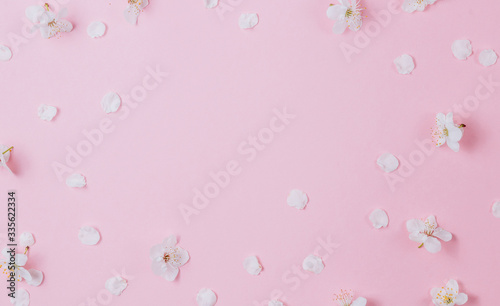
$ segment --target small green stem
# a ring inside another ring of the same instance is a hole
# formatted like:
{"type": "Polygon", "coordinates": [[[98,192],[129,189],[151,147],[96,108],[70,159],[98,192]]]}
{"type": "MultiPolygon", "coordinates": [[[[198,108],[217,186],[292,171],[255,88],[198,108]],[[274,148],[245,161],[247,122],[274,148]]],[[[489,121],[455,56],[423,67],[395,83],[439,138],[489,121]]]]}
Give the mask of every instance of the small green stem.
{"type": "Polygon", "coordinates": [[[12,150],[13,148],[13,146],[11,147],[4,152],[3,151],[2,155],[12,150]]]}
{"type": "Polygon", "coordinates": [[[424,245],[424,243],[423,243],[417,248],[422,248],[424,245]]]}
{"type": "Polygon", "coordinates": [[[467,126],[465,124],[461,124],[460,123],[459,128],[463,128],[467,126]]]}

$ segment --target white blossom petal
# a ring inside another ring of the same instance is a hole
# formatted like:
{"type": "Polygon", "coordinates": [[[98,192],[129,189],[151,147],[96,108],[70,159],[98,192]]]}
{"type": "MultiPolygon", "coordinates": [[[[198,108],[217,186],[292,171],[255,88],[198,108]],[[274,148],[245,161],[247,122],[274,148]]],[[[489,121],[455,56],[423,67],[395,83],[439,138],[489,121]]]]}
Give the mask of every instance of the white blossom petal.
{"type": "Polygon", "coordinates": [[[272,300],[268,302],[268,306],[284,306],[284,305],[281,301],[277,300],[272,300]]]}
{"type": "Polygon", "coordinates": [[[472,48],[471,44],[469,40],[457,40],[455,41],[454,41],[451,48],[454,55],[457,59],[462,60],[466,60],[472,53],[472,48]]]}
{"type": "Polygon", "coordinates": [[[54,118],[57,113],[57,109],[56,107],[43,104],[41,104],[38,109],[38,115],[41,120],[50,121],[54,118]]]}
{"type": "Polygon", "coordinates": [[[345,6],[340,4],[336,4],[338,5],[330,5],[327,10],[327,16],[329,19],[336,20],[340,20],[344,19],[345,15],[347,11],[348,7],[345,6]]]}
{"type": "Polygon", "coordinates": [[[363,297],[358,297],[357,299],[352,302],[350,306],[365,306],[367,303],[367,299],[363,297]]]}
{"type": "Polygon", "coordinates": [[[244,13],[240,15],[239,22],[239,27],[242,29],[250,29],[254,27],[258,24],[259,20],[259,18],[257,14],[255,13],[244,13]]]}
{"type": "Polygon", "coordinates": [[[28,256],[24,254],[20,254],[20,253],[15,255],[15,264],[18,266],[23,267],[26,263],[28,259],[28,256]]]}
{"type": "Polygon", "coordinates": [[[69,187],[81,188],[85,186],[86,186],[86,180],[84,176],[78,173],[75,173],[71,175],[66,179],[66,185],[69,187]]]}
{"type": "Polygon", "coordinates": [[[10,302],[15,306],[29,306],[30,302],[30,297],[28,291],[22,288],[18,288],[16,291],[16,293],[15,298],[10,298],[10,302]]]}
{"type": "Polygon", "coordinates": [[[175,247],[177,243],[177,239],[175,235],[171,235],[164,239],[163,243],[162,241],[162,246],[166,248],[167,247],[175,247]]]}
{"type": "Polygon", "coordinates": [[[164,278],[168,281],[174,281],[176,278],[179,272],[179,268],[168,263],[165,266],[166,268],[162,276],[164,278]]]}
{"type": "Polygon", "coordinates": [[[29,232],[25,232],[20,235],[20,244],[23,248],[32,246],[35,242],[33,235],[29,232]]]}
{"type": "Polygon", "coordinates": [[[447,283],[445,288],[447,292],[452,294],[455,295],[459,290],[458,282],[456,280],[452,279],[450,279],[447,283]]]}
{"type": "Polygon", "coordinates": [[[414,70],[415,66],[413,58],[410,55],[406,54],[402,54],[401,56],[397,57],[394,61],[394,63],[397,69],[400,74],[408,74],[410,73],[414,70]]]}
{"type": "Polygon", "coordinates": [[[198,306],[211,306],[215,305],[217,301],[217,297],[215,293],[210,289],[206,288],[201,288],[203,289],[200,289],[197,295],[196,300],[198,304],[198,306]]]}
{"type": "Polygon", "coordinates": [[[294,207],[298,209],[304,209],[306,205],[308,202],[308,197],[306,193],[302,191],[297,189],[292,189],[294,190],[291,190],[287,198],[287,202],[289,206],[294,207]]]}
{"type": "Polygon", "coordinates": [[[461,305],[465,304],[468,300],[468,295],[464,293],[459,293],[455,299],[456,306],[457,305],[461,305]]]}
{"type": "Polygon", "coordinates": [[[344,33],[347,27],[348,27],[348,23],[346,21],[342,20],[338,20],[334,25],[333,28],[333,32],[336,34],[340,34],[344,33]]]}
{"type": "Polygon", "coordinates": [[[399,160],[392,154],[388,153],[384,153],[377,159],[377,163],[383,171],[389,173],[395,170],[399,167],[399,160]]]}
{"type": "Polygon", "coordinates": [[[12,55],[12,51],[8,47],[4,45],[0,45],[0,61],[7,61],[11,59],[12,55]]]}
{"type": "Polygon", "coordinates": [[[42,272],[38,270],[34,269],[29,269],[28,271],[31,277],[31,279],[26,279],[28,285],[35,286],[35,287],[40,285],[42,282],[44,277],[42,272]]]}
{"type": "Polygon", "coordinates": [[[494,217],[499,218],[500,218],[500,201],[498,201],[494,203],[492,207],[492,213],[494,217]]]}
{"type": "Polygon", "coordinates": [[[258,260],[259,259],[255,256],[250,256],[246,258],[245,257],[243,264],[244,267],[247,272],[252,275],[259,275],[262,270],[262,267],[258,260]]]}
{"type": "Polygon", "coordinates": [[[434,230],[433,236],[434,236],[446,242],[450,241],[452,238],[452,234],[444,229],[438,228],[434,230]]]}
{"type": "Polygon", "coordinates": [[[498,58],[498,56],[493,49],[486,49],[481,52],[479,56],[479,61],[483,66],[487,67],[492,65],[495,64],[498,58]]]}
{"type": "Polygon", "coordinates": [[[120,276],[116,276],[109,279],[105,282],[105,288],[112,294],[116,296],[118,296],[122,294],[122,293],[127,287],[128,286],[127,281],[120,276]]]}
{"type": "Polygon", "coordinates": [[[204,0],[205,6],[207,8],[212,9],[210,8],[214,8],[218,5],[219,1],[220,0],[204,0]]]}
{"type": "Polygon", "coordinates": [[[303,264],[302,266],[305,271],[314,272],[312,273],[319,274],[324,268],[324,264],[321,258],[315,255],[309,255],[304,259],[303,264]]]}
{"type": "Polygon", "coordinates": [[[95,228],[87,226],[85,226],[80,228],[79,232],[78,237],[83,244],[88,245],[94,245],[98,243],[100,239],[100,235],[98,231],[95,228]]]}
{"type": "Polygon", "coordinates": [[[103,109],[106,113],[110,113],[115,112],[117,111],[121,104],[121,100],[119,96],[114,92],[109,92],[103,97],[101,101],[101,105],[103,109]]]}
{"type": "Polygon", "coordinates": [[[387,213],[383,210],[381,209],[376,209],[371,213],[369,218],[372,223],[373,227],[379,229],[382,227],[387,227],[389,221],[387,213]]]}
{"type": "Polygon", "coordinates": [[[91,38],[95,38],[102,37],[105,33],[106,29],[106,25],[104,23],[97,21],[93,21],[95,22],[90,23],[87,28],[87,33],[91,38]]]}
{"type": "Polygon", "coordinates": [[[407,221],[406,225],[409,232],[421,232],[425,229],[425,225],[423,221],[419,219],[412,219],[407,221]]]}
{"type": "Polygon", "coordinates": [[[25,10],[25,14],[28,19],[33,23],[37,23],[40,22],[40,17],[44,14],[45,10],[42,6],[30,6],[25,10]]]}
{"type": "Polygon", "coordinates": [[[441,244],[438,239],[437,239],[433,237],[429,237],[424,243],[424,247],[431,253],[438,253],[441,249],[441,244]]]}

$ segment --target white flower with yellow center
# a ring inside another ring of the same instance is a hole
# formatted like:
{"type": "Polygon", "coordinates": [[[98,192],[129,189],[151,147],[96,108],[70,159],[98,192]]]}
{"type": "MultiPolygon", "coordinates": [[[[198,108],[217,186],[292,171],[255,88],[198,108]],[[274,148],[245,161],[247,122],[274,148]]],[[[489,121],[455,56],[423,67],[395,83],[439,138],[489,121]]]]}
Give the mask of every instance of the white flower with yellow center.
{"type": "Polygon", "coordinates": [[[24,278],[29,285],[34,286],[39,286],[43,280],[43,272],[33,269],[28,270],[24,267],[28,261],[28,257],[26,254],[30,247],[26,247],[25,254],[15,254],[14,258],[14,262],[11,262],[11,253],[9,252],[10,248],[6,247],[0,252],[3,258],[0,262],[0,271],[8,277],[10,277],[11,272],[15,273],[17,281],[22,281],[24,278]]]}
{"type": "Polygon", "coordinates": [[[332,3],[327,10],[327,16],[328,18],[336,21],[333,27],[333,32],[337,34],[342,34],[348,26],[352,31],[357,31],[361,28],[362,22],[362,17],[361,13],[363,9],[360,6],[359,0],[339,0],[339,4],[333,5],[332,3]]]}
{"type": "Polygon", "coordinates": [[[434,143],[439,147],[446,143],[453,151],[458,152],[460,147],[459,142],[462,138],[464,130],[465,124],[455,124],[453,118],[453,113],[451,112],[446,115],[446,116],[442,113],[438,113],[436,116],[436,126],[433,130],[432,134],[434,143]]]}
{"type": "Polygon", "coordinates": [[[465,304],[468,300],[467,294],[463,293],[459,293],[459,288],[458,284],[456,280],[451,279],[447,283],[445,287],[439,288],[433,288],[431,291],[432,300],[435,306],[440,306],[444,305],[448,306],[461,305],[465,304]]]}
{"type": "Polygon", "coordinates": [[[431,215],[425,221],[418,219],[412,219],[407,221],[406,225],[409,232],[410,232],[409,237],[410,240],[421,243],[419,247],[420,249],[423,245],[426,250],[432,253],[438,253],[441,249],[441,244],[438,238],[446,242],[452,240],[452,234],[449,232],[439,227],[438,226],[436,221],[435,216],[431,215]]]}
{"type": "Polygon", "coordinates": [[[167,238],[161,244],[153,246],[150,251],[150,257],[152,261],[152,269],[155,274],[163,277],[168,281],[174,281],[177,276],[179,272],[179,267],[184,265],[189,259],[189,255],[187,251],[177,246],[177,240],[175,236],[172,235],[167,238]]]}
{"type": "Polygon", "coordinates": [[[128,0],[128,6],[125,10],[124,12],[124,16],[127,21],[132,24],[136,24],[138,19],[139,14],[140,14],[145,7],[149,4],[148,0],[128,0]]]}
{"type": "Polygon", "coordinates": [[[362,297],[358,297],[357,299],[353,301],[354,296],[352,290],[341,290],[339,294],[334,294],[334,298],[333,300],[337,302],[338,305],[343,306],[365,306],[367,302],[367,300],[366,299],[362,297]]]}
{"type": "Polygon", "coordinates": [[[406,12],[411,13],[417,10],[419,11],[423,11],[426,7],[428,5],[434,4],[437,0],[406,0],[403,4],[402,9],[406,12]]]}
{"type": "Polygon", "coordinates": [[[53,37],[62,32],[72,32],[73,26],[69,21],[62,19],[68,14],[66,9],[61,9],[57,15],[50,11],[48,3],[43,6],[31,6],[27,8],[25,13],[28,19],[34,23],[34,29],[39,28],[43,38],[49,38],[53,37]]]}

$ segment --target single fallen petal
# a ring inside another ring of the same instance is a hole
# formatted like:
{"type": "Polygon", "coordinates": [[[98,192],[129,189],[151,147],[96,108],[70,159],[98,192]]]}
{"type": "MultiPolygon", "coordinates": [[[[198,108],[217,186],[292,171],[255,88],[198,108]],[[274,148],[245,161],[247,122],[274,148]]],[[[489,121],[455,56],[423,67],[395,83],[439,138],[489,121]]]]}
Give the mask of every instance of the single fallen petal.
{"type": "Polygon", "coordinates": [[[97,21],[93,21],[95,22],[90,23],[88,27],[87,28],[87,33],[91,38],[95,38],[102,37],[104,34],[106,30],[106,27],[104,23],[97,21]]]}
{"type": "Polygon", "coordinates": [[[378,229],[382,227],[387,227],[389,219],[388,218],[387,214],[384,210],[378,209],[376,209],[371,213],[369,218],[372,223],[373,227],[378,229]]]}
{"type": "Polygon", "coordinates": [[[117,93],[111,92],[109,92],[103,97],[101,101],[101,105],[103,109],[106,113],[110,113],[115,112],[117,111],[121,104],[121,100],[117,93]]]}
{"type": "Polygon", "coordinates": [[[384,153],[386,154],[383,154],[378,158],[377,163],[383,171],[387,172],[387,173],[391,172],[395,170],[399,167],[399,160],[393,155],[389,153],[384,153]]]}
{"type": "Polygon", "coordinates": [[[78,237],[81,242],[86,245],[94,245],[98,243],[100,239],[100,235],[98,231],[95,228],[87,226],[85,226],[80,228],[79,232],[78,237]]]}
{"type": "Polygon", "coordinates": [[[495,64],[498,58],[498,56],[493,49],[486,49],[481,52],[479,56],[479,61],[483,66],[487,67],[492,65],[495,64]]]}
{"type": "Polygon", "coordinates": [[[498,201],[494,203],[492,207],[492,212],[495,217],[500,218],[500,201],[498,201]]]}
{"type": "Polygon", "coordinates": [[[244,259],[243,265],[245,269],[249,274],[254,275],[259,275],[262,270],[262,267],[258,260],[259,259],[255,256],[250,256],[244,259]]]}
{"type": "Polygon", "coordinates": [[[466,60],[472,53],[472,48],[471,44],[469,40],[457,40],[455,41],[454,41],[451,48],[454,55],[457,59],[462,60],[466,60]]]}
{"type": "Polygon", "coordinates": [[[46,121],[50,121],[54,118],[57,113],[57,109],[56,107],[43,104],[39,106],[38,110],[38,114],[39,118],[46,121]]]}
{"type": "Polygon", "coordinates": [[[303,264],[302,266],[305,271],[314,272],[312,273],[319,274],[324,268],[324,264],[321,258],[315,255],[309,255],[304,259],[303,264]]]}
{"type": "Polygon", "coordinates": [[[212,306],[216,304],[217,298],[214,292],[210,289],[206,288],[202,288],[198,293],[196,299],[198,306],[212,306]]]}
{"type": "Polygon", "coordinates": [[[80,188],[86,186],[86,180],[84,176],[78,173],[74,173],[67,178],[66,181],[67,186],[71,187],[80,188]]]}
{"type": "Polygon", "coordinates": [[[272,300],[268,302],[268,306],[284,306],[284,305],[281,301],[277,300],[272,300]]]}
{"type": "Polygon", "coordinates": [[[415,66],[413,59],[410,55],[406,54],[404,54],[394,59],[394,63],[397,69],[400,74],[408,74],[412,72],[414,70],[415,66]]]}
{"type": "Polygon", "coordinates": [[[289,206],[294,207],[298,209],[304,209],[306,205],[308,202],[308,198],[306,193],[302,191],[297,189],[294,189],[290,191],[290,192],[287,199],[287,202],[289,206]]]}
{"type": "Polygon", "coordinates": [[[34,269],[29,269],[28,271],[31,277],[31,279],[26,279],[28,285],[35,286],[35,287],[40,285],[42,282],[44,277],[42,272],[38,270],[34,269]]]}
{"type": "Polygon", "coordinates": [[[22,248],[29,247],[33,245],[34,245],[35,241],[33,235],[29,232],[25,232],[20,235],[20,244],[22,248]]]}
{"type": "Polygon", "coordinates": [[[214,8],[218,5],[219,1],[220,0],[204,0],[205,4],[205,7],[208,8],[214,8]]]}
{"type": "Polygon", "coordinates": [[[259,20],[259,18],[257,14],[255,13],[243,13],[242,15],[241,13],[239,20],[239,24],[240,28],[245,29],[249,29],[254,27],[258,24],[259,20]]]}
{"type": "Polygon", "coordinates": [[[6,46],[2,45],[0,45],[0,60],[3,61],[7,61],[11,59],[12,55],[11,49],[6,46]]]}
{"type": "Polygon", "coordinates": [[[112,294],[118,296],[122,294],[122,293],[127,287],[128,286],[127,281],[120,276],[116,276],[109,279],[105,282],[105,288],[112,294]]]}
{"type": "Polygon", "coordinates": [[[30,297],[28,291],[22,288],[18,288],[16,291],[15,298],[10,298],[10,302],[15,306],[29,306],[30,302],[30,297]]]}

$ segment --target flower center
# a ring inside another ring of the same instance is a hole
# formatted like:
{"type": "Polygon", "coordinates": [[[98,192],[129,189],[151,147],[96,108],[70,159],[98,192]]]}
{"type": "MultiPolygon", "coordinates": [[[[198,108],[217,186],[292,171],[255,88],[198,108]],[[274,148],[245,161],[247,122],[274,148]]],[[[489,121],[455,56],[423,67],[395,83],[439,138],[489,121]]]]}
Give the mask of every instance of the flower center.
{"type": "Polygon", "coordinates": [[[168,248],[164,254],[163,259],[163,261],[166,263],[174,264],[179,264],[180,260],[180,257],[178,253],[177,252],[177,248],[169,248],[169,250],[168,248]]]}
{"type": "Polygon", "coordinates": [[[346,306],[350,306],[352,302],[353,296],[352,290],[346,291],[348,290],[341,290],[339,294],[335,294],[333,300],[337,302],[339,304],[337,305],[346,306]]]}
{"type": "Polygon", "coordinates": [[[351,16],[352,16],[353,12],[351,8],[348,8],[345,14],[346,19],[347,18],[351,16]]]}
{"type": "Polygon", "coordinates": [[[445,128],[444,130],[443,128],[443,133],[445,136],[449,136],[449,133],[447,128],[445,128]]]}

